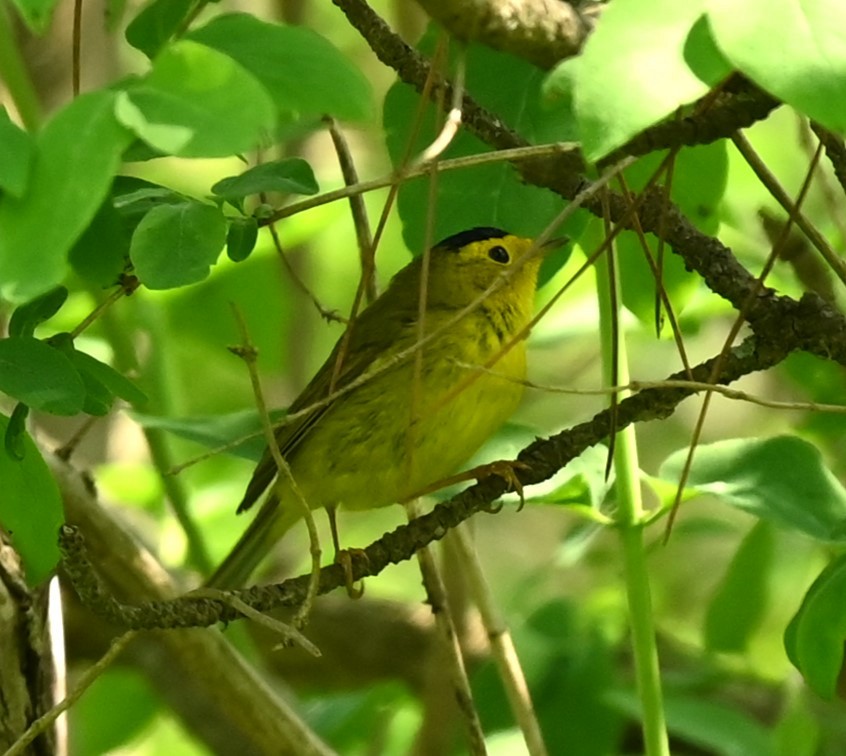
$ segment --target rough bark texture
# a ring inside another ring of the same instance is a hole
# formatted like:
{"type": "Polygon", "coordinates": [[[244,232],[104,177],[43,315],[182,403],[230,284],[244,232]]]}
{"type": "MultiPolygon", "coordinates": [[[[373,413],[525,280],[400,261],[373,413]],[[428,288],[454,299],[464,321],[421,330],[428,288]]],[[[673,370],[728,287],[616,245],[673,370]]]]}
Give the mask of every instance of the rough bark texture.
{"type": "MultiPolygon", "coordinates": [[[[46,623],[47,591],[31,591],[26,584],[18,555],[8,541],[4,533],[0,530],[0,752],[4,752],[17,740],[30,724],[50,707],[52,674],[50,647],[46,623]]],[[[26,752],[35,756],[46,756],[55,753],[54,731],[50,730],[34,741],[26,752]]]]}
{"type": "Polygon", "coordinates": [[[478,41],[491,47],[519,56],[545,69],[551,68],[559,61],[579,53],[590,28],[584,16],[569,4],[560,0],[466,0],[459,2],[452,0],[417,0],[428,14],[454,36],[465,41],[478,41]]]}

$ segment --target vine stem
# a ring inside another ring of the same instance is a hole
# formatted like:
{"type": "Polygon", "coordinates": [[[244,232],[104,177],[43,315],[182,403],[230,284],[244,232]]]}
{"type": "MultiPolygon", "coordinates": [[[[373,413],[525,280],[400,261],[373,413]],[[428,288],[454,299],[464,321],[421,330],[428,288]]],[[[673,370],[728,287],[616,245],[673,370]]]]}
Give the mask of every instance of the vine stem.
{"type": "MultiPolygon", "coordinates": [[[[640,487],[638,457],[634,426],[630,425],[618,433],[615,440],[613,462],[615,474],[618,506],[617,523],[622,542],[625,577],[637,688],[642,710],[642,724],[645,756],[670,756],[662,692],[650,585],[644,540],[645,516],[640,487]]],[[[624,337],[614,338],[614,324],[619,314],[619,286],[613,271],[613,259],[609,253],[598,258],[595,264],[597,286],[604,381],[607,386],[628,383],[629,376],[624,337]]],[[[620,401],[628,396],[629,391],[618,395],[620,401]]]]}

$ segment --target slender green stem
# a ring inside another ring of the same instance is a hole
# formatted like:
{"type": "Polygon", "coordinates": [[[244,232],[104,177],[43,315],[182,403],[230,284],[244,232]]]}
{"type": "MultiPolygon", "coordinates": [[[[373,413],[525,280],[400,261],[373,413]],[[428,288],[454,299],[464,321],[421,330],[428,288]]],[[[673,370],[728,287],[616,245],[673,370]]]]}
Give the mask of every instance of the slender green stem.
{"type": "Polygon", "coordinates": [[[30,131],[35,131],[41,120],[41,106],[34,86],[20,52],[15,36],[11,18],[4,2],[0,0],[0,78],[4,83],[25,127],[30,131]]]}
{"type": "MultiPolygon", "coordinates": [[[[617,522],[622,540],[625,576],[637,686],[643,714],[644,753],[648,756],[670,756],[663,703],[650,585],[643,534],[644,513],[640,487],[638,457],[634,426],[630,426],[617,434],[614,456],[618,510],[617,522]]],[[[613,344],[614,319],[618,317],[619,292],[607,256],[603,255],[595,263],[600,316],[600,329],[603,348],[604,379],[606,386],[628,383],[629,379],[625,342],[621,334],[613,344]],[[617,375],[611,375],[615,348],[617,375]]],[[[624,392],[618,399],[626,398],[624,392]]]]}

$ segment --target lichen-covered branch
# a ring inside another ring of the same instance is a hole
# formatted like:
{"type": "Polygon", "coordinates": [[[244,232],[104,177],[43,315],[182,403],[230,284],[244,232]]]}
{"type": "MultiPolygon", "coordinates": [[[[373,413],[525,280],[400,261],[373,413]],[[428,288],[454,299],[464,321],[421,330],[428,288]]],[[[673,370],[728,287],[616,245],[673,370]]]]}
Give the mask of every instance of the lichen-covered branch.
{"type": "Polygon", "coordinates": [[[590,18],[568,3],[560,0],[417,0],[426,12],[456,38],[465,41],[475,41],[525,59],[544,69],[549,69],[561,60],[574,56],[580,51],[591,28],[590,18]]]}
{"type": "MultiPolygon", "coordinates": [[[[150,601],[134,605],[122,604],[105,585],[88,560],[81,529],[65,525],[60,538],[64,569],[84,604],[113,622],[135,629],[202,627],[242,618],[241,613],[221,600],[188,594],[176,599],[150,601]]],[[[546,439],[539,439],[521,452],[517,458],[524,466],[514,470],[522,484],[527,485],[547,480],[586,449],[604,440],[613,432],[633,423],[669,417],[682,400],[697,392],[689,388],[651,388],[642,391],[620,403],[614,412],[604,410],[591,419],[546,439]]],[[[413,521],[386,534],[363,550],[351,552],[351,570],[354,581],[376,575],[389,566],[409,559],[421,548],[444,537],[448,531],[478,512],[490,511],[493,503],[508,490],[508,483],[493,475],[483,480],[413,521]]],[[[796,345],[788,333],[786,338],[767,343],[751,338],[723,355],[719,383],[730,383],[747,374],[769,368],[781,361],[796,345]]],[[[310,576],[303,575],[276,585],[257,586],[230,592],[252,608],[264,612],[281,607],[296,607],[306,598],[310,576]]],[[[321,569],[317,593],[322,594],[346,585],[348,577],[342,565],[334,564],[321,569]]],[[[691,376],[680,373],[669,377],[707,382],[719,358],[715,357],[693,368],[691,376]]]]}

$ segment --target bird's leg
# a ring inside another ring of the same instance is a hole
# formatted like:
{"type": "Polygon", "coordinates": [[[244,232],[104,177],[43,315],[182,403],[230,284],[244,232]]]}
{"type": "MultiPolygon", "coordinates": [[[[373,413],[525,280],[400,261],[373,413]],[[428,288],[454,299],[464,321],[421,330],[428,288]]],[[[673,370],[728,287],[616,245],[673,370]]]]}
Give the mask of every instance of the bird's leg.
{"type": "Polygon", "coordinates": [[[362,580],[358,586],[356,586],[353,579],[352,570],[352,563],[351,552],[355,551],[367,558],[365,551],[358,549],[344,549],[340,548],[336,516],[337,507],[333,505],[326,507],[332,539],[335,551],[334,562],[341,565],[344,571],[345,577],[345,585],[348,596],[353,599],[358,599],[362,597],[364,593],[364,583],[362,580]]]}
{"type": "MultiPolygon", "coordinates": [[[[465,474],[480,481],[485,478],[494,475],[502,478],[513,492],[517,493],[520,499],[520,504],[517,511],[521,510],[525,504],[523,486],[517,474],[518,469],[529,469],[528,465],[522,462],[514,460],[500,460],[481,465],[471,469],[465,474]]],[[[498,511],[502,504],[492,511],[498,511]]]]}

